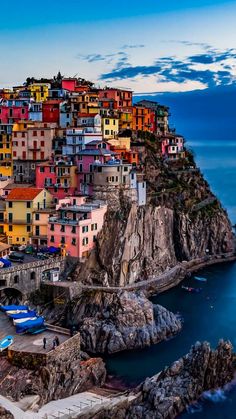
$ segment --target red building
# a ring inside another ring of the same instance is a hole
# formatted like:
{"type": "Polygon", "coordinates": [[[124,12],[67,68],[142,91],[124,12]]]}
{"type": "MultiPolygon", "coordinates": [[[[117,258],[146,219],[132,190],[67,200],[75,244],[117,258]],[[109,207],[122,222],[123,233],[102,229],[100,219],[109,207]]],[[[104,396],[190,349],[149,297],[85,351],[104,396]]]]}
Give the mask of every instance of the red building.
{"type": "Polygon", "coordinates": [[[92,84],[88,82],[87,83],[84,79],[83,83],[82,80],[75,78],[64,78],[62,81],[62,88],[71,92],[86,92],[90,90],[92,84]]]}
{"type": "Polygon", "coordinates": [[[56,100],[50,100],[43,102],[42,107],[42,116],[43,122],[52,123],[57,123],[59,126],[60,122],[60,105],[62,101],[63,100],[59,100],[55,99],[56,100]]]}
{"type": "Polygon", "coordinates": [[[99,100],[106,99],[113,99],[116,103],[116,104],[115,108],[119,108],[117,109],[123,108],[132,107],[132,91],[130,90],[119,89],[113,88],[104,88],[106,89],[101,89],[99,92],[99,100]]]}

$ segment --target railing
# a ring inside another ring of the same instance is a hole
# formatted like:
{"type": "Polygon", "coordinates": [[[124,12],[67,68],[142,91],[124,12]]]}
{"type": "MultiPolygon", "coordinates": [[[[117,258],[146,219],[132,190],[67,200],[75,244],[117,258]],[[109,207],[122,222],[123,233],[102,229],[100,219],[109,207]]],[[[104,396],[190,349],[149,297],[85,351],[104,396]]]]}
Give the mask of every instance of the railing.
{"type": "Polygon", "coordinates": [[[74,225],[78,225],[80,220],[69,220],[63,219],[53,218],[49,218],[49,222],[51,223],[62,224],[74,225]]]}

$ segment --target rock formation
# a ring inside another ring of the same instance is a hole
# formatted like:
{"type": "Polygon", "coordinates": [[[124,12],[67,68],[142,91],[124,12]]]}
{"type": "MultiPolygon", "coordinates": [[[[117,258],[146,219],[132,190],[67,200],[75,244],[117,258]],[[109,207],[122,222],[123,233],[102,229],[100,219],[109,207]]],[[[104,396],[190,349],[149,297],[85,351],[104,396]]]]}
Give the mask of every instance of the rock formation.
{"type": "Polygon", "coordinates": [[[181,322],[175,315],[159,305],[154,305],[141,293],[137,294],[123,291],[116,294],[100,292],[95,293],[93,292],[83,296],[78,302],[74,310],[74,314],[75,318],[80,319],[81,325],[80,324],[81,346],[91,353],[112,353],[124,350],[142,348],[158,342],[172,336],[181,330],[181,322]]]}
{"type": "Polygon", "coordinates": [[[102,406],[98,406],[79,415],[78,418],[83,419],[170,419],[176,418],[187,406],[198,399],[204,391],[218,388],[223,386],[232,380],[234,375],[232,345],[228,342],[220,341],[216,350],[211,350],[209,343],[196,343],[187,355],[172,364],[171,366],[152,378],[147,378],[134,392],[130,392],[122,397],[115,398],[106,403],[102,406]]]}
{"type": "Polygon", "coordinates": [[[96,252],[92,254],[86,263],[78,267],[74,275],[74,279],[88,283],[113,286],[122,286],[140,281],[158,275],[178,262],[204,257],[208,254],[217,255],[234,250],[232,229],[226,213],[210,190],[209,186],[198,169],[173,170],[172,166],[166,166],[158,156],[155,146],[147,144],[146,154],[143,161],[148,197],[147,205],[139,207],[120,191],[117,195],[118,207],[110,206],[106,216],[104,226],[98,238],[96,252]]]}
{"type": "Polygon", "coordinates": [[[3,419],[14,419],[14,417],[11,412],[6,409],[0,405],[0,418],[3,419]]]}

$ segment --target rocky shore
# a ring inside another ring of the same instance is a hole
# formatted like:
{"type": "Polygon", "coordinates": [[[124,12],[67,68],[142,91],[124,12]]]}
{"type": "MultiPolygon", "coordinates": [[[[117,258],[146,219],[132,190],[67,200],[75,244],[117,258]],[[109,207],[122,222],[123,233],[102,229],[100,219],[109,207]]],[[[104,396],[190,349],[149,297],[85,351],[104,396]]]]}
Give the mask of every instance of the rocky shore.
{"type": "Polygon", "coordinates": [[[145,296],[142,292],[136,293],[122,291],[116,294],[110,294],[102,292],[83,294],[82,298],[77,303],[74,309],[74,318],[79,319],[80,325],[81,344],[82,348],[91,353],[112,353],[127,350],[142,348],[159,342],[173,336],[181,330],[182,325],[180,319],[163,307],[159,305],[153,305],[145,296]]]}
{"type": "Polygon", "coordinates": [[[95,407],[77,416],[77,418],[88,419],[173,419],[185,409],[189,405],[198,399],[203,392],[221,387],[232,380],[234,375],[234,357],[231,342],[220,341],[216,349],[211,349],[209,343],[196,343],[187,355],[172,364],[172,365],[151,378],[147,378],[135,391],[129,392],[120,397],[114,398],[100,406],[95,407]]]}

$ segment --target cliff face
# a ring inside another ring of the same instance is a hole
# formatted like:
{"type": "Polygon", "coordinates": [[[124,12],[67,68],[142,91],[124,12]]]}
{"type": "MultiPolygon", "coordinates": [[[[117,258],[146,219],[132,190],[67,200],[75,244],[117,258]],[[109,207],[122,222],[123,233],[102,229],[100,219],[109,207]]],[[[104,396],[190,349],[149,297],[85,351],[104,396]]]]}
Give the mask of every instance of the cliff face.
{"type": "Polygon", "coordinates": [[[190,404],[198,400],[203,392],[221,387],[228,383],[233,379],[234,373],[233,363],[234,357],[232,350],[232,345],[228,342],[221,341],[216,350],[212,350],[209,344],[205,343],[196,343],[188,354],[174,363],[168,368],[151,378],[147,378],[135,391],[127,394],[120,398],[110,400],[107,404],[92,409],[84,414],[77,416],[85,419],[117,419],[174,419],[190,404]]]}
{"type": "Polygon", "coordinates": [[[159,305],[153,305],[142,293],[138,294],[127,292],[121,292],[117,294],[112,294],[97,292],[89,295],[83,295],[82,301],[78,301],[74,311],[75,317],[81,320],[80,332],[82,349],[83,348],[92,353],[112,353],[120,351],[141,348],[156,343],[173,335],[181,330],[181,322],[175,315],[159,305]]]}
{"type": "Polygon", "coordinates": [[[209,186],[197,168],[189,169],[174,170],[170,166],[166,166],[155,154],[153,146],[147,150],[144,162],[144,172],[147,183],[148,200],[147,205],[140,207],[121,194],[117,195],[118,204],[115,211],[112,205],[107,213],[104,226],[98,238],[96,251],[84,266],[77,269],[75,278],[91,284],[97,284],[115,286],[122,286],[152,277],[175,265],[179,261],[190,260],[208,255],[217,255],[229,252],[233,249],[233,238],[231,226],[226,213],[222,208],[219,202],[211,192],[209,186]]]}

